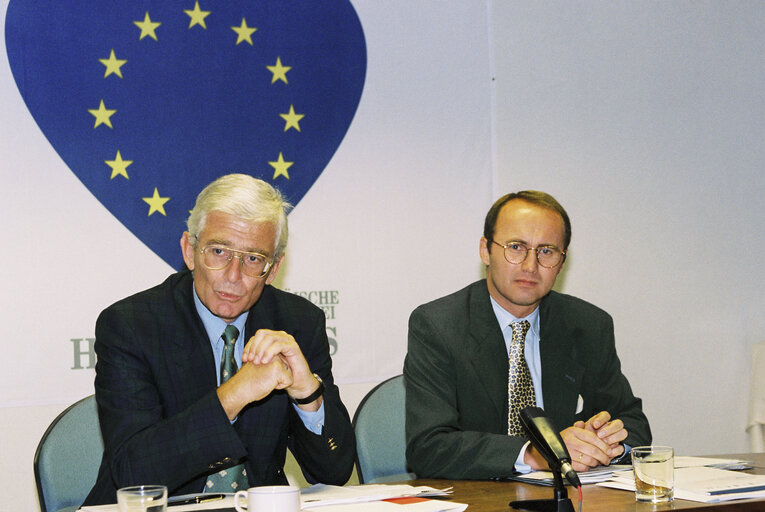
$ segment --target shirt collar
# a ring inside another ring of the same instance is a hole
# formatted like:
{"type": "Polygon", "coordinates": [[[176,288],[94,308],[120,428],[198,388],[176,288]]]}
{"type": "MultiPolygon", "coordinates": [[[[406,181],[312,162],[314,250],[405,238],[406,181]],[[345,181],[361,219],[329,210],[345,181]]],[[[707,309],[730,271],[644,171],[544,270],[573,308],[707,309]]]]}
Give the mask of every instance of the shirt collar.
{"type": "MultiPolygon", "coordinates": [[[[202,321],[209,339],[213,344],[220,338],[228,323],[214,314],[201,302],[192,283],[193,296],[196,310],[202,321]]],[[[239,338],[243,338],[245,324],[249,311],[245,311],[231,323],[239,330],[239,338]]]]}
{"type": "Polygon", "coordinates": [[[508,327],[511,322],[526,320],[528,320],[530,325],[530,329],[537,339],[539,336],[539,307],[535,308],[533,312],[522,318],[517,318],[506,310],[496,302],[494,298],[490,296],[491,305],[500,327],[504,331],[508,327]]]}

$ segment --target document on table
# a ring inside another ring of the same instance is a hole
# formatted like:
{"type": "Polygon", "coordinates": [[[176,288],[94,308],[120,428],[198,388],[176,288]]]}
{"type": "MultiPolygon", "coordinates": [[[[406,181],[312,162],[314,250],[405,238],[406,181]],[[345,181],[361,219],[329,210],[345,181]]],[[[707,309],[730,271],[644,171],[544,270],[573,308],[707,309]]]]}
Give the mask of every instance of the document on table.
{"type": "MultiPolygon", "coordinates": [[[[469,508],[467,504],[439,500],[426,498],[395,498],[379,501],[356,503],[352,503],[323,506],[316,511],[324,512],[462,512],[469,508]]],[[[308,510],[304,508],[301,510],[308,510]]]]}
{"type": "Polygon", "coordinates": [[[321,484],[316,484],[301,490],[302,509],[307,510],[312,508],[346,504],[381,501],[382,500],[400,498],[421,498],[439,496],[447,496],[451,494],[451,488],[441,489],[425,486],[398,485],[388,484],[370,484],[350,486],[336,486],[321,484]]]}
{"type": "Polygon", "coordinates": [[[750,469],[751,467],[750,462],[739,459],[725,459],[708,457],[690,456],[674,456],[674,462],[675,468],[688,467],[700,467],[702,466],[713,467],[721,469],[738,470],[750,469]]]}
{"type": "MultiPolygon", "coordinates": [[[[373,484],[342,487],[320,484],[301,489],[301,510],[316,510],[316,512],[384,512],[388,511],[409,512],[461,512],[467,508],[467,504],[438,500],[429,498],[449,496],[452,488],[440,489],[424,486],[373,484]]],[[[215,511],[221,510],[234,511],[233,493],[220,500],[200,504],[178,505],[168,506],[168,512],[215,511]]],[[[116,504],[81,507],[80,512],[120,512],[116,504]]]]}
{"type": "MultiPolygon", "coordinates": [[[[227,494],[224,498],[202,503],[182,505],[179,504],[167,506],[167,510],[171,512],[192,512],[201,511],[234,510],[234,494],[227,494]]],[[[117,504],[108,504],[104,505],[84,506],[77,510],[80,512],[119,512],[119,508],[117,504]]],[[[202,493],[198,496],[204,496],[202,493]]]]}
{"type": "MultiPolygon", "coordinates": [[[[754,475],[705,466],[677,467],[674,474],[674,497],[678,499],[709,503],[752,498],[765,498],[765,475],[754,475]]],[[[615,473],[611,481],[598,483],[597,485],[607,487],[631,491],[635,491],[634,476],[631,470],[615,473]]]]}
{"type": "MultiPolygon", "coordinates": [[[[578,472],[577,474],[582,484],[591,484],[606,481],[613,477],[615,472],[631,469],[631,465],[614,465],[610,466],[598,466],[586,472],[578,472]]],[[[540,485],[550,486],[554,486],[554,474],[550,471],[533,471],[533,472],[510,477],[511,480],[540,485]]],[[[563,478],[564,484],[569,485],[566,479],[563,478]]]]}
{"type": "MultiPolygon", "coordinates": [[[[701,467],[705,466],[733,470],[749,469],[751,466],[745,461],[738,459],[725,459],[705,457],[683,456],[675,456],[675,468],[688,467],[701,467]]],[[[582,484],[592,484],[610,480],[617,471],[631,470],[631,464],[620,464],[622,465],[598,466],[587,471],[577,473],[582,484]]],[[[550,486],[554,485],[553,473],[549,471],[532,471],[534,472],[509,477],[513,480],[527,483],[550,486]]],[[[568,485],[564,477],[564,483],[568,485]]]]}

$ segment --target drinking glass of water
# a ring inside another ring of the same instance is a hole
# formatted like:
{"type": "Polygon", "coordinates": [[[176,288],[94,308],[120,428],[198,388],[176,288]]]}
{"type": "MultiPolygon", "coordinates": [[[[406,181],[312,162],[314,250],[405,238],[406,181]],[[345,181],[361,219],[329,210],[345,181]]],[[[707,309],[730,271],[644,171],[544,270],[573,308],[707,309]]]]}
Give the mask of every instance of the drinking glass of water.
{"type": "Polygon", "coordinates": [[[644,446],[632,448],[631,453],[636,489],[636,500],[642,502],[660,503],[672,501],[674,496],[674,455],[673,448],[665,446],[644,446]]]}
{"type": "Polygon", "coordinates": [[[117,490],[117,500],[120,512],[165,512],[167,505],[167,487],[162,485],[141,485],[122,488],[117,490]]]}

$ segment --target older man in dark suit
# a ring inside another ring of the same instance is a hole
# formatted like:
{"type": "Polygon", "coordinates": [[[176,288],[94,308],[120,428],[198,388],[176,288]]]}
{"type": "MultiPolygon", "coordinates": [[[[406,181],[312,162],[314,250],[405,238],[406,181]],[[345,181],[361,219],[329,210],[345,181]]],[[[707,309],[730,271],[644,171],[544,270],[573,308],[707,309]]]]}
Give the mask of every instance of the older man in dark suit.
{"type": "Polygon", "coordinates": [[[309,481],[343,485],[350,476],[355,456],[355,439],[349,417],[333,381],[323,312],[307,300],[271,287],[282,260],[287,240],[287,204],[272,186],[248,176],[234,173],[220,178],[201,191],[180,242],[187,269],[169,277],[164,283],[115,303],[100,315],[96,325],[96,396],[105,449],[98,479],[85,504],[115,503],[117,488],[137,484],[166,484],[171,495],[213,491],[231,492],[251,486],[288,483],[283,471],[287,446],[292,451],[309,481]]]}
{"type": "Polygon", "coordinates": [[[557,427],[566,427],[561,433],[577,471],[618,460],[626,454],[626,448],[652,441],[648,422],[621,369],[615,346],[612,319],[606,312],[582,300],[552,291],[555,280],[563,266],[571,235],[569,216],[556,200],[543,192],[527,191],[502,196],[488,212],[480,245],[480,255],[488,277],[455,293],[417,308],[410,317],[408,354],[405,361],[407,462],[419,477],[482,479],[509,476],[518,471],[547,468],[544,458],[529,444],[518,421],[519,410],[532,405],[541,406],[557,427]]]}

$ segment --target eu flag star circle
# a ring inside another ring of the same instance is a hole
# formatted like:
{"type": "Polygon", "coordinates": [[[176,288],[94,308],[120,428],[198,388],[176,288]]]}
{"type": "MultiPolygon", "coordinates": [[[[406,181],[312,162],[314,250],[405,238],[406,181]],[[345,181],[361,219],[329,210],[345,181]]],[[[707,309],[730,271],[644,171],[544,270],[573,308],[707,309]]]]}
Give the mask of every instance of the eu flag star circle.
{"type": "Polygon", "coordinates": [[[19,90],[33,118],[63,161],[100,202],[147,246],[175,269],[184,265],[177,244],[197,194],[216,177],[233,172],[246,173],[273,184],[296,206],[321,174],[345,136],[360,101],[366,74],[366,44],[360,20],[348,0],[292,0],[285,2],[166,0],[127,2],[120,0],[10,0],[6,14],[5,37],[10,67],[19,90]]]}

